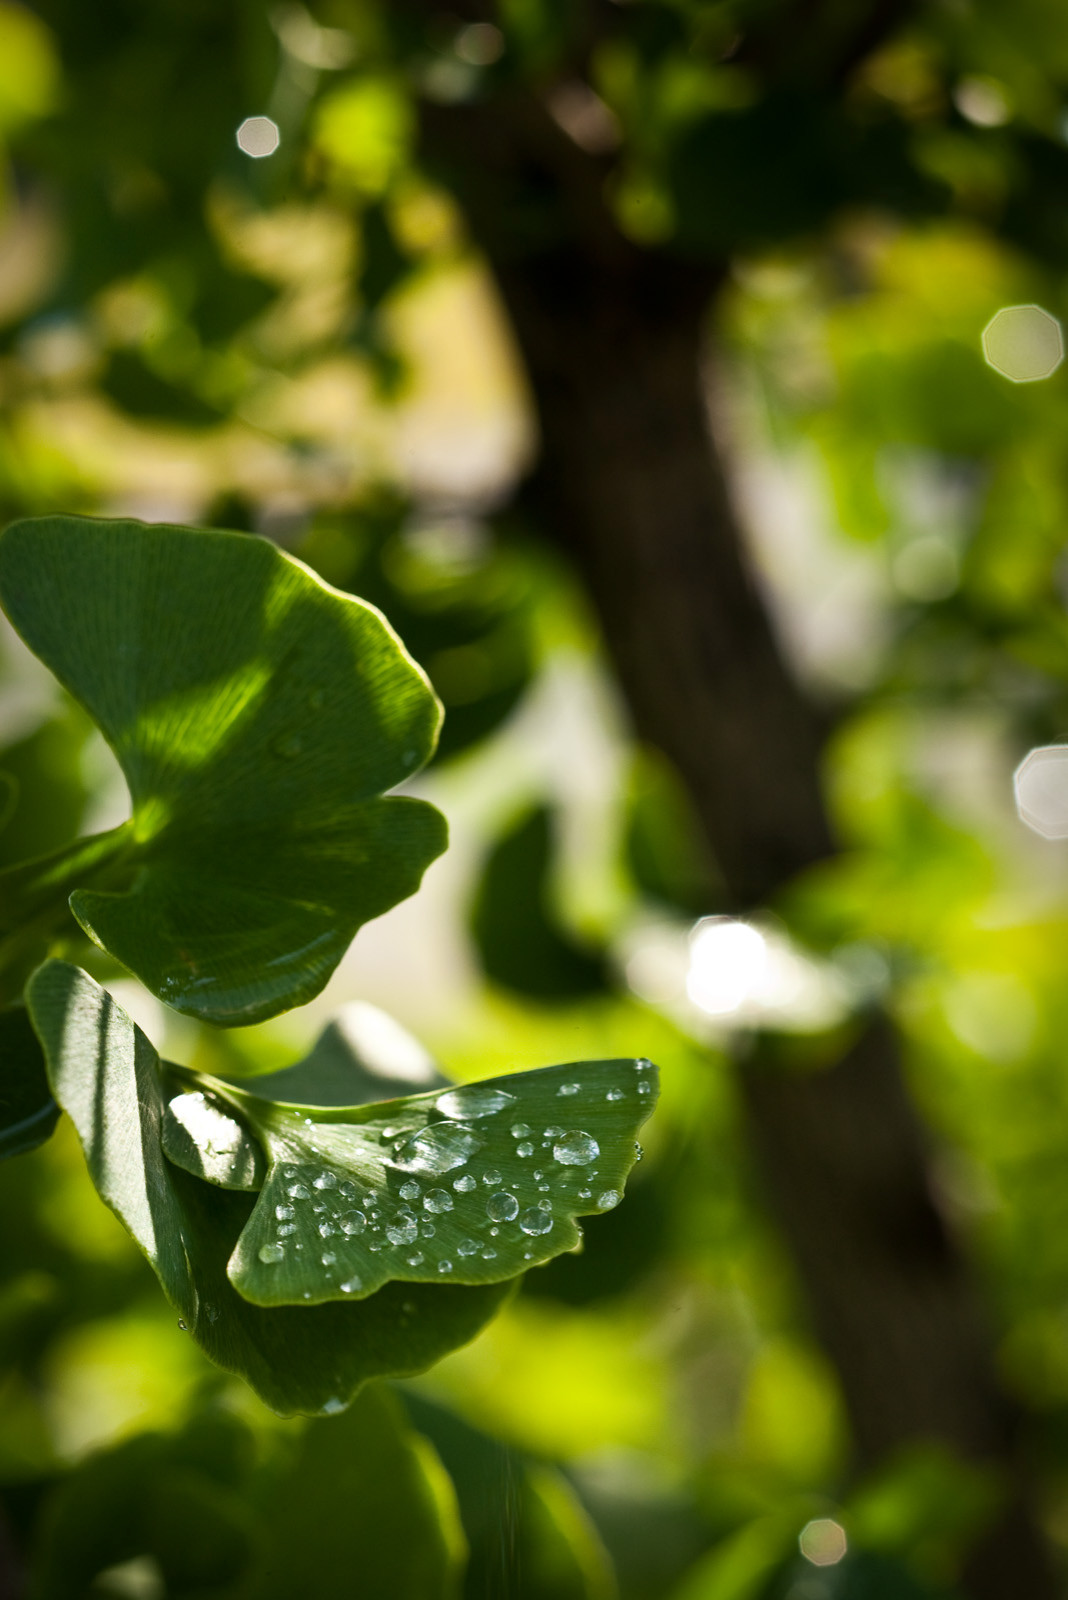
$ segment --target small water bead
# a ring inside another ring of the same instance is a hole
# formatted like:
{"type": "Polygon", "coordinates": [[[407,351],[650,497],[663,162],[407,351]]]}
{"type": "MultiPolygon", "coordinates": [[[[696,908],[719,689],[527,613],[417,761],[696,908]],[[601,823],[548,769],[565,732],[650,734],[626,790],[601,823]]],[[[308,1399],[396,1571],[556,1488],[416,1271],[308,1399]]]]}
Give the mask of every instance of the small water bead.
{"type": "Polygon", "coordinates": [[[605,1100],[609,1102],[617,1102],[624,1099],[624,1091],[619,1088],[613,1088],[608,1090],[605,1096],[605,1100]]]}
{"type": "Polygon", "coordinates": [[[220,1315],[218,1307],[209,1303],[205,1305],[205,1310],[209,1323],[214,1324],[218,1319],[220,1315]]]}
{"type": "Polygon", "coordinates": [[[418,1183],[413,1180],[408,1180],[400,1188],[399,1192],[402,1198],[406,1200],[413,1201],[419,1199],[422,1191],[418,1183]]]}
{"type": "Polygon", "coordinates": [[[513,1138],[518,1139],[525,1139],[531,1134],[532,1130],[526,1123],[517,1123],[511,1127],[510,1131],[513,1138]]]}
{"type": "Polygon", "coordinates": [[[635,1161],[639,1162],[643,1159],[644,1153],[642,1145],[637,1141],[635,1141],[635,1161]]]}
{"type": "Polygon", "coordinates": [[[558,1096],[568,1097],[574,1095],[580,1091],[581,1084],[576,1082],[572,1082],[561,1085],[556,1092],[558,1096]]]}
{"type": "Polygon", "coordinates": [[[477,1185],[475,1178],[470,1173],[465,1173],[453,1181],[453,1189],[460,1193],[468,1193],[476,1189],[477,1185]]]}
{"type": "Polygon", "coordinates": [[[325,1238],[332,1236],[335,1231],[333,1224],[329,1221],[324,1221],[319,1224],[318,1230],[320,1237],[325,1238]]]}
{"type": "Polygon", "coordinates": [[[538,1191],[545,1193],[550,1192],[551,1186],[547,1182],[538,1183],[538,1191]]]}
{"type": "Polygon", "coordinates": [[[519,1213],[519,1205],[515,1196],[508,1192],[502,1191],[491,1195],[486,1205],[486,1211],[491,1220],[495,1222],[505,1222],[513,1220],[519,1213]]]}
{"type": "Polygon", "coordinates": [[[517,1155],[522,1158],[527,1158],[533,1155],[534,1147],[528,1140],[516,1146],[516,1151],[517,1155]]]}
{"type": "Polygon", "coordinates": [[[538,1169],[534,1169],[533,1176],[536,1181],[541,1180],[544,1176],[543,1170],[538,1169]]]}
{"type": "Polygon", "coordinates": [[[599,1208],[603,1210],[612,1209],[620,1203],[622,1196],[620,1192],[613,1189],[609,1189],[601,1193],[598,1197],[597,1204],[599,1208]]]}
{"type": "Polygon", "coordinates": [[[287,1179],[294,1179],[297,1175],[297,1168],[292,1166],[288,1166],[283,1169],[283,1176],[287,1179]]]}
{"type": "Polygon", "coordinates": [[[425,1257],[422,1252],[417,1251],[407,1257],[407,1264],[412,1267],[417,1267],[425,1262],[425,1257]]]}
{"type": "Polygon", "coordinates": [[[379,1253],[385,1246],[385,1241],[380,1239],[377,1239],[370,1241],[368,1247],[372,1253],[379,1253]]]}
{"type": "Polygon", "coordinates": [[[343,1233],[349,1236],[362,1234],[367,1226],[367,1220],[364,1214],[358,1210],[353,1210],[342,1214],[339,1220],[340,1228],[343,1233]]]}
{"type": "Polygon", "coordinates": [[[275,1208],[275,1217],[280,1221],[285,1221],[293,1218],[295,1213],[293,1207],[288,1205],[277,1205],[275,1208]]]}
{"type": "Polygon", "coordinates": [[[362,1287],[362,1280],[358,1275],[354,1275],[349,1279],[341,1284],[340,1286],[343,1293],[350,1294],[359,1291],[362,1287]]]}
{"type": "Polygon", "coordinates": [[[292,1235],[297,1232],[297,1225],[294,1223],[287,1223],[277,1228],[279,1238],[284,1238],[292,1235]]]}
{"type": "Polygon", "coordinates": [[[544,1199],[537,1201],[537,1206],[539,1210],[550,1212],[552,1208],[551,1201],[544,1199]]]}
{"type": "Polygon", "coordinates": [[[338,1179],[335,1173],[329,1171],[325,1171],[314,1179],[314,1187],[321,1191],[335,1189],[338,1185],[338,1179]]]}
{"type": "Polygon", "coordinates": [[[496,1251],[491,1248],[488,1248],[482,1251],[482,1259],[487,1261],[496,1259],[496,1251]]]}
{"type": "Polygon", "coordinates": [[[492,1226],[489,1231],[492,1237],[496,1237],[500,1234],[500,1230],[498,1226],[492,1226]]]}
{"type": "Polygon", "coordinates": [[[637,1086],[639,1095],[647,1096],[652,1093],[652,1086],[650,1082],[646,1080],[641,1080],[637,1086]]]}
{"type": "Polygon", "coordinates": [[[543,1133],[544,1139],[550,1141],[559,1137],[565,1130],[562,1128],[554,1125],[544,1128],[543,1133]]]}
{"type": "Polygon", "coordinates": [[[391,1244],[397,1245],[413,1243],[418,1236],[418,1224],[413,1216],[399,1213],[386,1228],[386,1235],[391,1244]]]}
{"type": "Polygon", "coordinates": [[[314,1215],[319,1216],[323,1215],[327,1210],[327,1206],[322,1203],[312,1205],[312,1210],[314,1215]]]}
{"type": "Polygon", "coordinates": [[[515,1096],[501,1089],[480,1085],[468,1085],[442,1094],[435,1102],[436,1109],[446,1116],[455,1119],[471,1118],[476,1119],[499,1112],[514,1101],[515,1096]]]}
{"type": "Polygon", "coordinates": [[[523,1258],[528,1261],[533,1259],[533,1251],[525,1251],[523,1258]]]}
{"type": "Polygon", "coordinates": [[[306,1289],[303,1293],[303,1297],[306,1301],[311,1299],[311,1291],[306,1289]]]}
{"type": "Polygon", "coordinates": [[[586,1200],[592,1198],[592,1191],[588,1188],[578,1190],[578,1198],[586,1200]]]}
{"type": "Polygon", "coordinates": [[[188,1324],[183,1319],[179,1318],[177,1322],[178,1329],[181,1331],[188,1331],[188,1324]]]}
{"type": "Polygon", "coordinates": [[[503,1181],[501,1173],[495,1169],[491,1169],[483,1174],[482,1179],[483,1184],[489,1187],[498,1187],[503,1181]]]}
{"type": "Polygon", "coordinates": [[[303,1200],[310,1197],[310,1191],[304,1184],[298,1182],[289,1186],[287,1193],[290,1198],[303,1200]]]}
{"type": "Polygon", "coordinates": [[[285,1253],[283,1245],[279,1243],[266,1243],[258,1250],[258,1259],[265,1264],[276,1264],[282,1261],[285,1253]]]}
{"type": "Polygon", "coordinates": [[[453,1263],[447,1259],[443,1259],[438,1262],[438,1270],[440,1274],[445,1274],[453,1271],[453,1263]]]}
{"type": "Polygon", "coordinates": [[[324,1252],[320,1258],[321,1263],[325,1268],[335,1264],[337,1258],[335,1254],[331,1252],[324,1252]]]}
{"type": "Polygon", "coordinates": [[[420,1228],[420,1233],[423,1238],[433,1238],[436,1233],[435,1226],[429,1222],[423,1222],[420,1228]]]}
{"type": "Polygon", "coordinates": [[[349,1200],[354,1200],[360,1197],[360,1192],[356,1185],[349,1181],[345,1181],[339,1185],[339,1194],[343,1197],[349,1200]]]}
{"type": "Polygon", "coordinates": [[[553,1218],[541,1210],[534,1207],[523,1212],[519,1219],[519,1225],[523,1232],[529,1235],[542,1235],[548,1233],[553,1228],[553,1218]]]}
{"type": "Polygon", "coordinates": [[[380,1138],[387,1140],[394,1140],[398,1135],[407,1133],[411,1130],[404,1124],[390,1125],[383,1126],[380,1132],[380,1138]]]}
{"type": "Polygon", "coordinates": [[[572,1130],[562,1135],[554,1145],[553,1150],[554,1159],[562,1165],[571,1166],[580,1166],[587,1165],[599,1156],[600,1148],[595,1138],[581,1130],[572,1130]]]}
{"type": "Polygon", "coordinates": [[[460,1256],[465,1257],[469,1257],[478,1253],[479,1245],[477,1241],[467,1238],[460,1240],[457,1246],[457,1251],[460,1256]]]}
{"type": "Polygon", "coordinates": [[[437,1188],[429,1191],[423,1198],[423,1208],[429,1212],[437,1214],[453,1210],[453,1198],[445,1189],[437,1188]]]}

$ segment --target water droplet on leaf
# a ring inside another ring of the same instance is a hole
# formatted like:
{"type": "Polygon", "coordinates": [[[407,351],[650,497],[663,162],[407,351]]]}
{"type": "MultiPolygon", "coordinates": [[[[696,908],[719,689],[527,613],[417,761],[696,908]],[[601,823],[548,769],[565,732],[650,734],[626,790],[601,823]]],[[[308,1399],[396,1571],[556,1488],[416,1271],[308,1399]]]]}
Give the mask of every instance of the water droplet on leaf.
{"type": "Polygon", "coordinates": [[[587,1165],[599,1155],[599,1143],[589,1134],[581,1130],[571,1130],[560,1137],[553,1147],[554,1159],[562,1165],[571,1166],[580,1166],[587,1165]]]}
{"type": "Polygon", "coordinates": [[[284,1246],[279,1243],[266,1243],[258,1250],[258,1259],[265,1264],[276,1264],[284,1259],[284,1246]]]}
{"type": "Polygon", "coordinates": [[[501,1089],[475,1084],[460,1087],[442,1094],[435,1102],[436,1108],[446,1116],[455,1119],[471,1118],[476,1119],[498,1112],[514,1101],[515,1096],[501,1089]]]}
{"type": "Polygon", "coordinates": [[[515,1196],[503,1191],[490,1196],[486,1206],[486,1211],[491,1220],[497,1222],[503,1222],[513,1220],[518,1214],[519,1206],[515,1196]]]}
{"type": "Polygon", "coordinates": [[[470,1174],[464,1174],[454,1180],[453,1185],[454,1190],[461,1193],[469,1193],[477,1187],[475,1178],[470,1174]]]}
{"type": "Polygon", "coordinates": [[[597,1204],[600,1210],[612,1209],[621,1202],[622,1196],[618,1190],[610,1189],[601,1193],[598,1197],[597,1204]]]}
{"type": "Polygon", "coordinates": [[[363,1213],[357,1210],[353,1210],[342,1215],[340,1219],[340,1228],[348,1236],[363,1234],[366,1224],[366,1218],[363,1213]]]}
{"type": "Polygon", "coordinates": [[[445,1190],[438,1187],[429,1191],[423,1198],[423,1205],[426,1210],[432,1213],[439,1214],[453,1209],[453,1201],[451,1195],[445,1190]]]}
{"type": "Polygon", "coordinates": [[[560,1086],[557,1092],[558,1096],[562,1096],[566,1097],[575,1095],[579,1092],[581,1085],[576,1082],[570,1082],[560,1086]]]}
{"type": "Polygon", "coordinates": [[[459,1123],[447,1122],[426,1127],[404,1141],[394,1158],[394,1164],[403,1170],[437,1176],[462,1165],[481,1148],[483,1141],[470,1129],[459,1123]]]}
{"type": "Polygon", "coordinates": [[[537,1208],[531,1208],[524,1212],[519,1219],[520,1228],[528,1235],[540,1235],[548,1233],[553,1228],[553,1221],[552,1216],[537,1208]]]}

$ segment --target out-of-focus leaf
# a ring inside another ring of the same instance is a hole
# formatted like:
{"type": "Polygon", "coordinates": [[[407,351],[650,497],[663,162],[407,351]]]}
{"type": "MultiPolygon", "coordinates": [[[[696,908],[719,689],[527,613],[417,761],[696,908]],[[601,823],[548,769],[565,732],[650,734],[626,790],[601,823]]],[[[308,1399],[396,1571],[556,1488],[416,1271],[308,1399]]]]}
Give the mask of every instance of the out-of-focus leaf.
{"type": "Polygon", "coordinates": [[[291,1466],[259,1500],[263,1521],[257,1547],[257,1566],[243,1595],[250,1600],[289,1600],[296,1595],[325,1600],[354,1592],[373,1600],[396,1596],[424,1600],[454,1600],[467,1551],[453,1487],[429,1443],[404,1425],[397,1401],[379,1386],[363,1392],[346,1418],[312,1422],[303,1434],[291,1466]]]}
{"type": "Polygon", "coordinates": [[[179,1317],[212,1360],[245,1378],[271,1407],[286,1413],[342,1409],[369,1377],[419,1371],[476,1334],[509,1293],[508,1284],[479,1287],[393,1283],[361,1303],[259,1308],[239,1295],[227,1277],[227,1263],[253,1208],[250,1196],[209,1185],[170,1163],[162,1151],[162,1127],[166,1097],[156,1051],[109,995],[81,971],[63,962],[48,962],[33,978],[27,991],[34,1025],[43,1043],[54,1095],[75,1124],[95,1187],[144,1251],[179,1317]]]}
{"type": "Polygon", "coordinates": [[[470,1600],[504,1592],[513,1600],[612,1600],[617,1591],[610,1561],[595,1528],[564,1476],[531,1461],[416,1393],[405,1393],[405,1404],[415,1425],[432,1441],[455,1487],[469,1549],[464,1595],[470,1600]],[[502,1529],[510,1529],[510,1538],[502,1539],[502,1529]]]}
{"type": "Polygon", "coordinates": [[[449,1082],[437,1069],[423,1046],[386,1013],[361,1001],[346,1006],[323,1030],[309,1054],[299,1062],[278,1071],[241,1080],[239,1086],[248,1093],[266,1099],[311,1106],[350,1106],[393,1098],[415,1091],[447,1087],[449,1082]]]}
{"type": "Polygon", "coordinates": [[[549,808],[541,806],[528,813],[495,845],[485,864],[471,913],[471,926],[485,975],[505,987],[542,1001],[574,1001],[602,991],[606,981],[606,961],[557,925],[548,902],[552,846],[552,822],[549,808]]]}
{"type": "Polygon", "coordinates": [[[648,896],[692,915],[707,914],[716,904],[717,883],[691,802],[676,774],[656,750],[642,750],[635,761],[630,790],[625,845],[627,862],[639,888],[648,896]]]}
{"type": "Polygon", "coordinates": [[[78,726],[86,721],[73,707],[70,715],[53,717],[0,751],[0,784],[6,780],[13,785],[8,802],[10,807],[0,840],[0,868],[49,854],[72,839],[78,831],[88,797],[88,785],[80,762],[88,727],[78,726]]]}
{"type": "Polygon", "coordinates": [[[109,870],[119,856],[127,879],[120,887],[83,885],[75,869],[59,878],[81,927],[172,1007],[225,1025],[252,1022],[311,999],[321,989],[360,925],[414,891],[428,863],[445,847],[444,819],[423,801],[381,796],[429,759],[441,714],[426,679],[376,611],[321,584],[306,568],[261,539],[171,527],[56,517],[14,524],[0,538],[0,600],[24,638],[96,719],[123,767],[133,800],[133,820],[112,837],[109,870]]]}
{"type": "Polygon", "coordinates": [[[5,0],[0,6],[0,135],[26,121],[43,115],[53,109],[59,92],[60,74],[53,36],[43,21],[27,8],[5,0]]]}
{"type": "Polygon", "coordinates": [[[60,1113],[50,1090],[41,1049],[25,1008],[19,1006],[0,1011],[0,1159],[30,1151],[50,1137],[60,1113]]]}

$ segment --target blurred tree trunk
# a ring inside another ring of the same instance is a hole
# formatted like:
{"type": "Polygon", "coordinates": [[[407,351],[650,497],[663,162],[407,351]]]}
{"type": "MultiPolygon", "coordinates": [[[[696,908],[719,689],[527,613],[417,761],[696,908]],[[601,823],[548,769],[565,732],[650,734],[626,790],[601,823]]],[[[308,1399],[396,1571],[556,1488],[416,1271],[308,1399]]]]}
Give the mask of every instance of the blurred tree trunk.
{"type": "MultiPolygon", "coordinates": [[[[798,872],[835,849],[820,787],[818,721],[785,664],[751,573],[703,397],[703,319],[725,269],[636,248],[619,233],[602,200],[604,169],[568,139],[533,97],[515,95],[472,105],[426,108],[423,149],[464,205],[472,233],[491,263],[525,360],[540,423],[542,447],[536,482],[546,527],[583,573],[638,734],[668,755],[689,787],[730,896],[739,912],[758,905],[798,872]]],[[[961,1258],[931,1195],[922,1130],[903,1086],[897,1041],[886,1022],[875,1022],[831,1070],[798,1077],[755,1063],[739,1074],[755,1149],[808,1296],[817,1332],[839,1370],[860,1466],[870,1466],[907,1441],[936,1440],[1003,1473],[1007,1505],[979,1542],[965,1576],[973,1600],[1047,1600],[1055,1591],[1041,1538],[1029,1514],[1015,1439],[1016,1413],[997,1385],[985,1322],[961,1258]]]]}

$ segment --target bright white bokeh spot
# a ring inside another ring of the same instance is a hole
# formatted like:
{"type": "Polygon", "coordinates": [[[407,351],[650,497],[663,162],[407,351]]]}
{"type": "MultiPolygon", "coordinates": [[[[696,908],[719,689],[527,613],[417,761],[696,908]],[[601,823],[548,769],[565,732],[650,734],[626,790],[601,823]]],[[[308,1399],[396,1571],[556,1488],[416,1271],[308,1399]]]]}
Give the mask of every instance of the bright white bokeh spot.
{"type": "Polygon", "coordinates": [[[1058,368],[1064,357],[1063,335],[1059,321],[1041,307],[1034,304],[1005,307],[998,311],[982,332],[982,346],[986,362],[1003,376],[1016,383],[1033,382],[1047,378],[1058,368]]]}
{"type": "Polygon", "coordinates": [[[239,148],[247,155],[255,159],[259,159],[272,155],[279,148],[281,137],[278,126],[271,118],[264,116],[252,116],[244,120],[237,130],[236,139],[239,148]]]}
{"type": "Polygon", "coordinates": [[[1017,810],[1021,820],[1035,832],[1047,839],[1068,838],[1068,745],[1049,745],[1032,750],[1017,769],[1014,778],[1014,790],[1017,810]]]}
{"type": "Polygon", "coordinates": [[[723,917],[705,919],[697,924],[691,936],[690,963],[685,990],[691,1002],[708,1015],[717,1016],[736,1012],[749,1000],[760,994],[766,980],[768,960],[767,944],[763,935],[749,924],[723,917]]]}
{"type": "Polygon", "coordinates": [[[799,1537],[799,1546],[804,1557],[814,1565],[821,1567],[835,1565],[847,1554],[848,1544],[845,1532],[839,1523],[830,1518],[817,1518],[806,1524],[799,1537]]]}
{"type": "Polygon", "coordinates": [[[1004,87],[997,79],[981,76],[972,76],[961,79],[953,91],[952,97],[957,110],[974,125],[984,127],[1002,126],[1011,119],[1011,107],[1004,87]]]}

